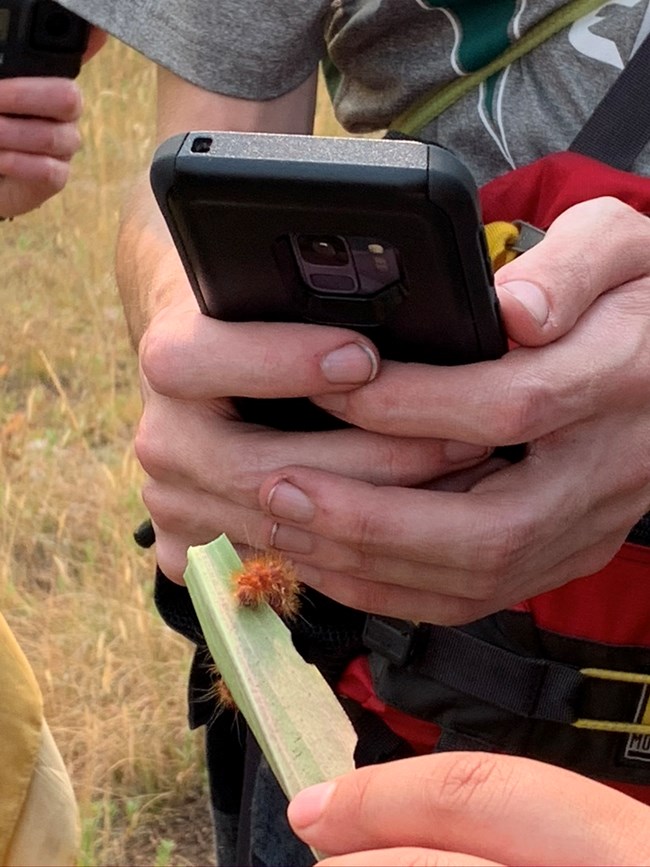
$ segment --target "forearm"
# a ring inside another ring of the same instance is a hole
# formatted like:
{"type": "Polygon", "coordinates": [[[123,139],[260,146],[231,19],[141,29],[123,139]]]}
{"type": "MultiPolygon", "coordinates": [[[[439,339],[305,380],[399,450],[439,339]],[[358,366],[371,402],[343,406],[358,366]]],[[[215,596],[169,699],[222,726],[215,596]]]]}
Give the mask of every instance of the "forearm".
{"type": "Polygon", "coordinates": [[[144,332],[155,313],[176,298],[180,298],[190,291],[181,263],[161,214],[149,186],[148,175],[142,175],[125,204],[118,239],[116,258],[116,278],[132,343],[136,350],[144,332]]]}

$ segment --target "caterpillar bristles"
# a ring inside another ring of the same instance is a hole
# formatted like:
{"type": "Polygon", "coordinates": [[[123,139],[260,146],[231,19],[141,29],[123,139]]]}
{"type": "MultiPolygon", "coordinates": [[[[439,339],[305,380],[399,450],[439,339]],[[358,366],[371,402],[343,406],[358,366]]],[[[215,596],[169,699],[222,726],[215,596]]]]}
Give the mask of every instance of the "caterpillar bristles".
{"type": "Polygon", "coordinates": [[[240,605],[247,607],[255,607],[265,601],[283,619],[292,620],[299,610],[300,585],[293,563],[276,552],[267,552],[243,560],[241,569],[233,574],[235,598],[240,605]]]}

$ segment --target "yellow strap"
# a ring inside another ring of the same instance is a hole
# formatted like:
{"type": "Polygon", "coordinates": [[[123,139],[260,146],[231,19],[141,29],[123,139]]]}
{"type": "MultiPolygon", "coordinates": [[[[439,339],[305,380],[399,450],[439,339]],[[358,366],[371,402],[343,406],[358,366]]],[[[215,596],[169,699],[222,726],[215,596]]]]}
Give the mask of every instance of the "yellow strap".
{"type": "MultiPolygon", "coordinates": [[[[632,723],[581,718],[571,723],[574,727],[598,731],[633,734],[650,735],[650,698],[642,714],[641,721],[632,723]]],[[[650,688],[650,674],[646,674],[594,668],[585,668],[580,671],[585,676],[600,680],[628,683],[634,683],[650,688]]]]}
{"type": "Polygon", "coordinates": [[[503,221],[496,221],[485,226],[485,233],[488,250],[492,265],[492,269],[496,272],[499,268],[516,258],[517,254],[511,247],[516,241],[519,235],[519,230],[514,224],[503,221]]]}
{"type": "Polygon", "coordinates": [[[650,735],[650,724],[638,723],[632,723],[596,720],[584,718],[585,719],[579,719],[570,724],[574,727],[596,731],[646,735],[650,735]]]}
{"type": "Polygon", "coordinates": [[[612,681],[616,682],[635,683],[642,685],[650,685],[650,674],[612,670],[596,668],[585,668],[580,670],[581,674],[595,679],[612,681]]]}

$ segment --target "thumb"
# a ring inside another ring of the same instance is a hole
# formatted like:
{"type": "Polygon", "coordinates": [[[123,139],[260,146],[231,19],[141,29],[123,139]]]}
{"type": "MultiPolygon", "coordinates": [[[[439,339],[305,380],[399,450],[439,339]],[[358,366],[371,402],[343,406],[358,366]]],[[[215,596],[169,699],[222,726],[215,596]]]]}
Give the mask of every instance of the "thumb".
{"type": "MultiPolygon", "coordinates": [[[[494,862],[509,865],[634,865],[650,863],[649,807],[608,787],[564,769],[522,758],[487,753],[447,752],[368,766],[297,794],[289,806],[287,817],[295,833],[310,846],[333,855],[348,855],[345,865],[354,864],[349,853],[406,847],[453,853],[463,852],[466,860],[448,859],[448,865],[494,862]]],[[[434,864],[440,862],[415,858],[397,863],[434,864]]],[[[395,864],[395,860],[356,861],[357,864],[395,864]]]]}
{"type": "Polygon", "coordinates": [[[556,219],[540,243],[497,272],[495,283],[508,336],[518,344],[526,346],[541,346],[552,342],[567,333],[598,297],[611,290],[620,289],[650,273],[650,263],[647,252],[650,241],[650,220],[615,198],[603,197],[573,206],[556,219]]]}

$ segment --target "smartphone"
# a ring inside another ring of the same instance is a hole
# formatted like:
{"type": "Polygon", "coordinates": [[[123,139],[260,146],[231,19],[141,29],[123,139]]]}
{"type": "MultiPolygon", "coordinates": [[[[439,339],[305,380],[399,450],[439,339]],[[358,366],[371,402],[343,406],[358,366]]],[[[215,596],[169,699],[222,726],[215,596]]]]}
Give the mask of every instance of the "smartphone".
{"type": "Polygon", "coordinates": [[[0,78],[24,76],[45,76],[75,78],[80,71],[83,55],[88,43],[90,25],[83,19],[51,0],[0,0],[0,78]]]}
{"type": "MultiPolygon", "coordinates": [[[[156,151],[151,168],[152,188],[175,243],[202,313],[230,321],[305,322],[347,327],[369,336],[385,359],[455,366],[498,357],[506,351],[507,342],[500,317],[477,199],[476,186],[468,170],[447,149],[420,142],[269,134],[196,131],[169,139],[156,151]]],[[[287,430],[312,430],[339,426],[335,420],[305,399],[241,400],[237,406],[245,419],[287,430]]]]}

